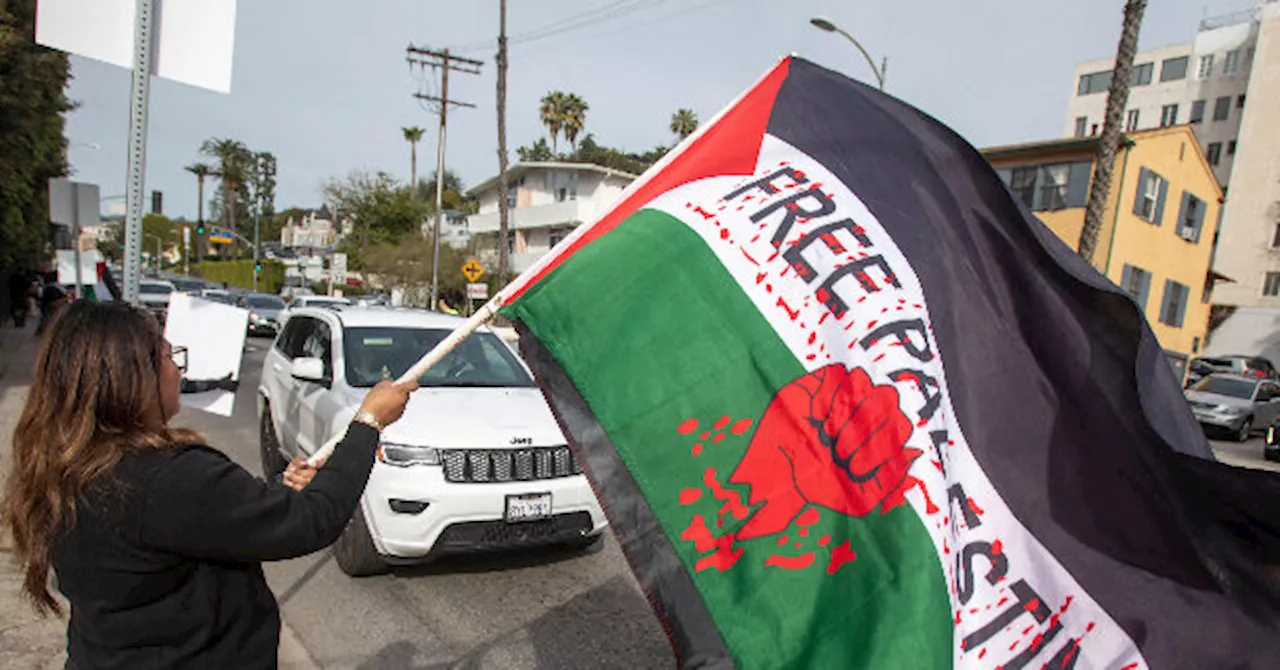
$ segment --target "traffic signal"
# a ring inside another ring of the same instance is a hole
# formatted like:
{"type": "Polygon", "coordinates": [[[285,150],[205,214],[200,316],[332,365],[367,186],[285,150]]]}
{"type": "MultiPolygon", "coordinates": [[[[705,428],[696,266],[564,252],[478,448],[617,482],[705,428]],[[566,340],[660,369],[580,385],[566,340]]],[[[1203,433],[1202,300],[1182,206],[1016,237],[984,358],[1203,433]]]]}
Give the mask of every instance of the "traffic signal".
{"type": "Polygon", "coordinates": [[[255,272],[261,272],[262,268],[262,266],[260,262],[255,264],[254,268],[255,272]]]}
{"type": "Polygon", "coordinates": [[[196,231],[197,235],[204,235],[205,233],[205,229],[203,224],[202,223],[197,225],[196,231]]]}

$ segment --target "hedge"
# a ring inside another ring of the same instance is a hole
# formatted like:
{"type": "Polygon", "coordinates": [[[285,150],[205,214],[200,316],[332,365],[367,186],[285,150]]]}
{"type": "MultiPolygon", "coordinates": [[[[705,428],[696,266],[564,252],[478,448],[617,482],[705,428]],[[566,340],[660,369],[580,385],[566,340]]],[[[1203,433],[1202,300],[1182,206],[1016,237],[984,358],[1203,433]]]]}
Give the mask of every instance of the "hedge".
{"type": "MultiPolygon", "coordinates": [[[[197,274],[206,280],[246,289],[253,289],[253,262],[251,258],[242,260],[216,261],[205,261],[192,269],[192,274],[197,274]]],[[[279,261],[263,259],[262,268],[258,278],[259,282],[258,291],[265,293],[279,294],[284,284],[285,265],[279,261]]]]}

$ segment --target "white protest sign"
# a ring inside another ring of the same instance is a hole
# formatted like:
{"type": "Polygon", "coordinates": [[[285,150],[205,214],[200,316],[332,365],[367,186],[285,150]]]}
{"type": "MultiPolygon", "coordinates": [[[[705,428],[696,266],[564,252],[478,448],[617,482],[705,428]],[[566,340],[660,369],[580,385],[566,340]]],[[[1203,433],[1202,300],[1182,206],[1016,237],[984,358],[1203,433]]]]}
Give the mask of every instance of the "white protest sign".
{"type": "MultiPolygon", "coordinates": [[[[230,375],[232,379],[238,380],[248,321],[248,310],[198,298],[182,293],[172,293],[165,323],[165,337],[173,347],[187,347],[187,371],[183,374],[184,379],[195,381],[209,381],[222,379],[230,375]]],[[[196,393],[181,394],[181,405],[228,417],[232,415],[235,393],[223,389],[196,393]]]]}

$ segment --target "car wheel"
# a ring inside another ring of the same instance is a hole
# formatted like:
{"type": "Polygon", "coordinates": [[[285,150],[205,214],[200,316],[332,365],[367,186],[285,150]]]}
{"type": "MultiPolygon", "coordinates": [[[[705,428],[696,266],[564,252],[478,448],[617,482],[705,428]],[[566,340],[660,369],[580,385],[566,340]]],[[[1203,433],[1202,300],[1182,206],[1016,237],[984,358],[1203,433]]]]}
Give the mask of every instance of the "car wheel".
{"type": "Polygon", "coordinates": [[[383,559],[374,545],[366,522],[362,508],[358,506],[348,523],[343,533],[333,545],[335,560],[342,572],[352,577],[360,577],[380,575],[389,571],[389,566],[383,559]]]}
{"type": "Polygon", "coordinates": [[[269,403],[263,409],[260,421],[260,455],[264,476],[269,480],[274,479],[284,472],[289,463],[280,452],[280,446],[274,430],[269,403]]]}
{"type": "Polygon", "coordinates": [[[1239,429],[1235,433],[1234,437],[1237,442],[1246,442],[1250,436],[1253,417],[1245,417],[1239,429]]]}

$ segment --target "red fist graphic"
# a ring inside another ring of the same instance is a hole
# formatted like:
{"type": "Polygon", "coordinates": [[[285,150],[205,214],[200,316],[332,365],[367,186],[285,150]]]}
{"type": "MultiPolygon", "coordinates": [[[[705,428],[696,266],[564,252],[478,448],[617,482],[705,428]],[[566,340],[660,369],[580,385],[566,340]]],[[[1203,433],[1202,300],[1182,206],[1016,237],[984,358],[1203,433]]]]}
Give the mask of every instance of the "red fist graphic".
{"type": "Polygon", "coordinates": [[[846,370],[843,365],[833,364],[801,377],[782,388],[765,411],[747,451],[731,477],[730,483],[750,485],[750,504],[764,503],[736,534],[739,541],[782,532],[807,504],[815,504],[852,516],[864,516],[889,499],[882,512],[901,502],[909,468],[921,451],[904,447],[914,427],[900,409],[897,391],[890,385],[875,386],[864,369],[846,370]]]}

